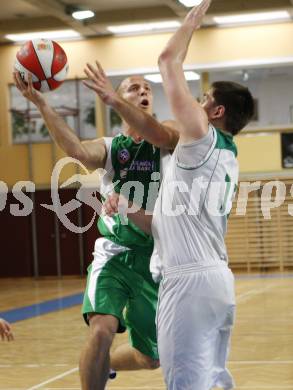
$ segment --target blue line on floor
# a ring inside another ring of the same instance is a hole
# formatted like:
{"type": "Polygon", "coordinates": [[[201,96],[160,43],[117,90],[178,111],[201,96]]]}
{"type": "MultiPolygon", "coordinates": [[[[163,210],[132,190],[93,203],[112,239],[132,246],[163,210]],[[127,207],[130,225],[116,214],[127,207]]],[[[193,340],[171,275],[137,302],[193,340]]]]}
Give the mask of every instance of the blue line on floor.
{"type": "MultiPolygon", "coordinates": [[[[37,304],[22,307],[6,311],[0,312],[0,318],[3,318],[11,323],[28,319],[38,316],[65,309],[78,305],[82,304],[83,297],[83,293],[80,293],[72,295],[59,298],[41,302],[37,304]]],[[[285,274],[257,274],[253,275],[249,274],[235,275],[236,280],[247,279],[247,280],[256,279],[288,279],[293,278],[293,273],[287,273],[289,274],[283,273],[285,274]]]]}
{"type": "Polygon", "coordinates": [[[22,307],[6,311],[0,312],[0,318],[3,318],[11,323],[27,319],[46,314],[57,311],[66,309],[77,305],[81,305],[83,298],[83,293],[79,293],[73,295],[41,302],[40,303],[22,307]]]}

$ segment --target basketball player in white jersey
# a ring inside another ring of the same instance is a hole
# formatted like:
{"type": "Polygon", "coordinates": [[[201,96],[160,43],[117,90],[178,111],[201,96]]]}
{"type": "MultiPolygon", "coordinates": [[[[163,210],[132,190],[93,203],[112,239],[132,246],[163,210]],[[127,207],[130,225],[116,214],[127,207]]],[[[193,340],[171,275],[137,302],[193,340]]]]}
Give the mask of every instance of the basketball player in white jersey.
{"type": "MultiPolygon", "coordinates": [[[[183,64],[193,32],[198,28],[210,4],[210,0],[203,0],[200,6],[193,8],[184,21],[182,25],[169,41],[159,58],[159,65],[163,80],[164,88],[175,118],[180,126],[180,139],[167,168],[156,204],[153,217],[145,215],[142,210],[128,215],[135,223],[146,231],[152,231],[163,266],[163,279],[160,286],[159,303],[157,314],[158,342],[160,360],[168,390],[209,390],[217,386],[226,390],[233,389],[233,381],[226,365],[230,334],[234,319],[235,298],[234,291],[234,278],[227,264],[228,260],[224,239],[228,214],[231,209],[234,190],[238,179],[237,150],[232,138],[246,125],[253,115],[253,99],[248,89],[236,83],[224,82],[214,83],[201,104],[196,101],[190,92],[183,73],[183,64]]],[[[132,206],[116,194],[110,197],[105,205],[106,213],[111,214],[121,210],[120,205],[132,206]]]]}

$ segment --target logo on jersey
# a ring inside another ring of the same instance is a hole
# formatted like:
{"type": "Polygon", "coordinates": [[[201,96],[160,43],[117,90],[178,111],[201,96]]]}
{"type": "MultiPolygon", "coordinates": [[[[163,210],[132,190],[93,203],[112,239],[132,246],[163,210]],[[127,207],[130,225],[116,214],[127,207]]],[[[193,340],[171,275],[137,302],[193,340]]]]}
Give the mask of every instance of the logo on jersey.
{"type": "Polygon", "coordinates": [[[155,170],[155,161],[149,160],[133,160],[129,168],[129,171],[146,172],[154,172],[155,170]]]}
{"type": "Polygon", "coordinates": [[[125,179],[127,176],[128,169],[123,169],[121,170],[120,171],[120,177],[121,179],[125,179]]]}
{"type": "Polygon", "coordinates": [[[130,158],[130,154],[128,150],[127,149],[123,149],[118,152],[118,161],[122,164],[124,164],[128,162],[130,158]]]}

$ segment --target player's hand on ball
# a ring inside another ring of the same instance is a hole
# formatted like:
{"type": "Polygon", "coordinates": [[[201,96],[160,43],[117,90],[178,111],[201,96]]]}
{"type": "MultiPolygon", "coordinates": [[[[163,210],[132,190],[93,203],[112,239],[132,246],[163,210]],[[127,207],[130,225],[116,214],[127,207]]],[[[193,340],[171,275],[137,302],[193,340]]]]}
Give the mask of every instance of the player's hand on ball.
{"type": "Polygon", "coordinates": [[[7,340],[7,341],[11,341],[15,339],[14,338],[11,328],[11,327],[9,323],[3,319],[0,318],[0,334],[2,341],[7,340]]]}
{"type": "Polygon", "coordinates": [[[38,91],[33,87],[32,76],[29,72],[27,78],[28,82],[26,84],[23,80],[19,72],[15,71],[13,74],[14,82],[16,86],[23,96],[29,100],[33,103],[38,107],[42,106],[46,101],[44,97],[41,92],[38,91]]]}
{"type": "Polygon", "coordinates": [[[128,206],[128,202],[127,201],[122,195],[116,193],[112,193],[114,194],[109,195],[105,202],[104,201],[103,207],[104,213],[109,216],[113,216],[114,214],[121,213],[125,214],[124,213],[128,206]]]}
{"type": "Polygon", "coordinates": [[[102,67],[98,61],[96,61],[96,65],[95,67],[88,63],[87,63],[86,67],[84,71],[88,78],[88,80],[83,81],[84,85],[89,88],[96,92],[101,99],[105,104],[110,105],[114,104],[114,103],[118,97],[118,95],[114,89],[110,81],[106,75],[102,67]]]}

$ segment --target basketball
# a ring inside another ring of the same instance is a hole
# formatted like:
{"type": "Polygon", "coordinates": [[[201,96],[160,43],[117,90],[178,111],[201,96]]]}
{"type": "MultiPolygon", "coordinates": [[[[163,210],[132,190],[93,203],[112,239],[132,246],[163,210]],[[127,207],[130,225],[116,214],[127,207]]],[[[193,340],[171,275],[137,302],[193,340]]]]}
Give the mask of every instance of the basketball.
{"type": "Polygon", "coordinates": [[[17,71],[19,71],[24,81],[27,81],[28,72],[32,74],[32,79],[34,88],[42,92],[46,92],[58,88],[66,78],[68,71],[68,65],[66,53],[59,44],[53,41],[45,39],[34,39],[36,40],[27,41],[20,49],[17,53],[14,66],[17,71]]]}

